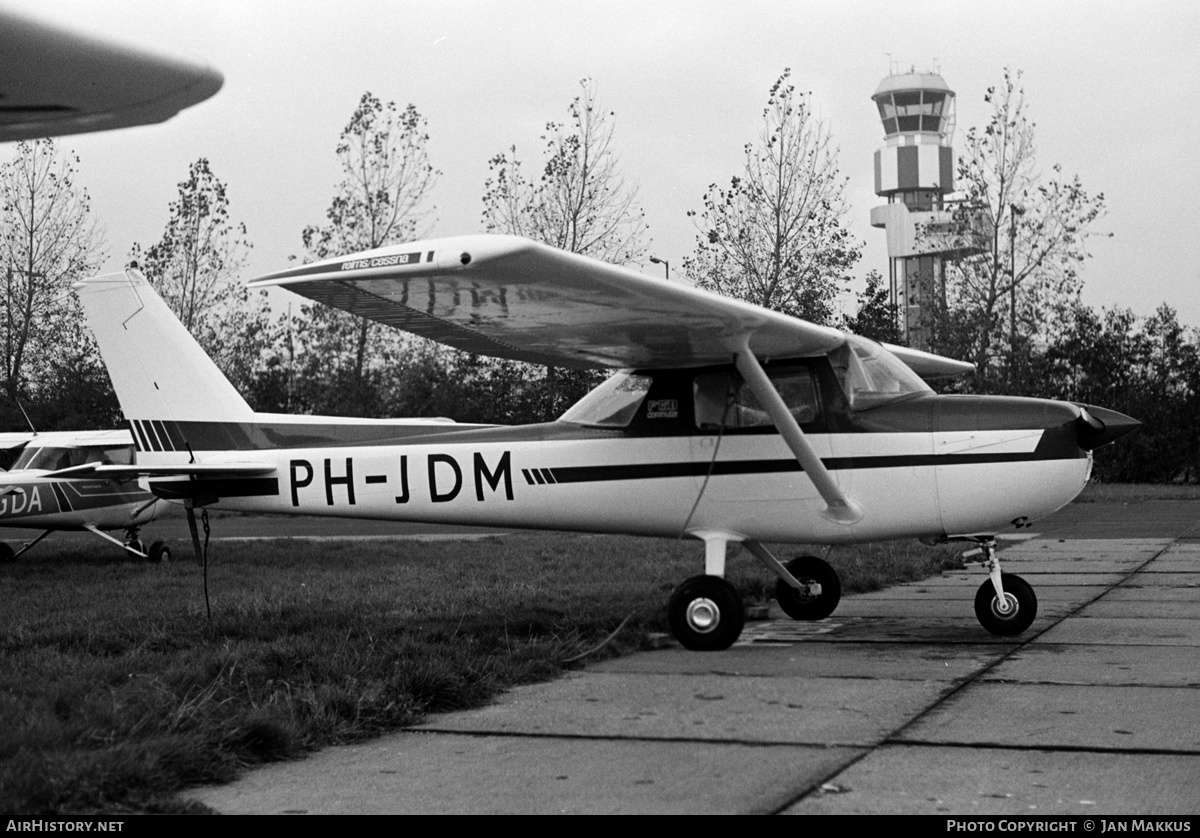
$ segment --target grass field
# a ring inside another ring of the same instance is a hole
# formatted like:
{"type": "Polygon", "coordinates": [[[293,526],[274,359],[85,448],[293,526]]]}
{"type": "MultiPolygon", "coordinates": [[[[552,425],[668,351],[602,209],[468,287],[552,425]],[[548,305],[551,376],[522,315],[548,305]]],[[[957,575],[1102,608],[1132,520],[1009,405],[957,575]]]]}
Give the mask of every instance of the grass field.
{"type": "Polygon", "coordinates": [[[1200,484],[1104,484],[1092,482],[1088,485],[1074,503],[1091,503],[1102,502],[1133,503],[1156,500],[1200,500],[1200,484]]]}
{"type": "MultiPolygon", "coordinates": [[[[194,811],[176,795],[185,787],[230,780],[253,765],[394,731],[431,713],[482,705],[508,686],[553,678],[625,623],[620,632],[588,660],[644,648],[652,632],[666,632],[665,603],[678,582],[702,571],[702,547],[696,542],[559,534],[516,534],[473,541],[439,542],[392,541],[342,542],[290,540],[215,543],[209,574],[212,621],[207,620],[201,570],[189,560],[156,566],[132,561],[99,541],[63,546],[48,542],[14,564],[0,565],[0,812],[25,815],[194,811]]],[[[961,546],[925,547],[913,541],[836,550],[829,556],[848,594],[921,578],[958,564],[961,546]]],[[[1089,485],[1077,503],[1112,503],[1200,499],[1199,486],[1135,486],[1089,485]]],[[[745,551],[733,550],[727,574],[750,603],[768,601],[775,582],[745,551]]],[[[793,547],[776,549],[785,558],[803,551],[793,547]]],[[[187,545],[176,544],[176,557],[191,555],[187,545]]]]}
{"type": "MultiPolygon", "coordinates": [[[[519,534],[465,542],[318,542],[291,540],[215,544],[209,572],[212,622],[207,621],[200,568],[187,560],[159,566],[129,561],[105,544],[42,550],[0,569],[0,811],[28,815],[190,811],[176,793],[200,783],[228,781],[252,765],[399,729],[433,712],[479,706],[508,686],[551,678],[571,665],[570,659],[597,646],[628,618],[623,630],[592,658],[642,648],[651,632],[665,631],[665,602],[679,581],[702,571],[702,547],[696,542],[557,534],[519,534]]],[[[957,562],[961,549],[904,542],[858,549],[839,548],[830,555],[848,593],[924,577],[957,562]]],[[[746,552],[733,552],[726,574],[750,602],[767,600],[775,581],[746,552]]]]}

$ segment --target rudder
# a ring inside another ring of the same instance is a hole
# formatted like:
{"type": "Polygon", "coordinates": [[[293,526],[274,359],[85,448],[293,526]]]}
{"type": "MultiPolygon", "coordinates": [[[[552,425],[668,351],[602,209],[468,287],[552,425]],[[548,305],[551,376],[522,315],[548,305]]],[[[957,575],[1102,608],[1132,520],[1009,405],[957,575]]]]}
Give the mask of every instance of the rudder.
{"type": "Polygon", "coordinates": [[[130,421],[143,420],[238,422],[251,421],[254,414],[247,403],[138,270],[130,269],[77,282],[75,286],[125,417],[130,421]]]}

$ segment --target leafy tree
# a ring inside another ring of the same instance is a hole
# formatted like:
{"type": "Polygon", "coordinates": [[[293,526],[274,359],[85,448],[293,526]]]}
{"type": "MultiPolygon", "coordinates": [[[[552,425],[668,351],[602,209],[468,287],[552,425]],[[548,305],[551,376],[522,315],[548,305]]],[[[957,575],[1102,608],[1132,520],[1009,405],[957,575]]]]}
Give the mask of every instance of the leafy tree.
{"type": "Polygon", "coordinates": [[[260,377],[281,363],[287,325],[273,316],[266,291],[251,292],[244,284],[235,282],[218,286],[213,296],[212,310],[221,316],[206,318],[195,336],[230,381],[256,410],[281,411],[286,410],[263,391],[260,377]]]}
{"type": "Polygon", "coordinates": [[[198,335],[213,328],[208,321],[211,316],[223,316],[225,312],[215,312],[221,286],[233,280],[244,266],[250,248],[244,223],[231,222],[225,184],[214,175],[206,157],[191,163],[187,179],[178,183],[179,195],[169,206],[169,217],[161,239],[143,253],[140,245],[134,243],[130,259],[139,263],[149,281],[189,330],[198,335]]]}
{"type": "Polygon", "coordinates": [[[35,393],[35,401],[29,406],[30,417],[38,430],[110,429],[122,425],[122,413],[108,374],[91,333],[85,326],[81,311],[76,308],[77,318],[61,323],[56,332],[56,350],[48,359],[40,379],[41,385],[35,393]]]}
{"type": "Polygon", "coordinates": [[[1022,359],[1023,379],[1032,383],[1028,394],[1101,406],[1124,413],[1144,423],[1138,432],[1096,452],[1094,474],[1101,480],[1120,482],[1193,482],[1200,478],[1200,426],[1194,419],[1200,412],[1200,334],[1179,324],[1175,310],[1164,304],[1151,317],[1139,318],[1126,308],[1097,311],[1078,303],[1063,321],[1063,328],[1045,348],[1036,347],[1022,359]]]}
{"type": "Polygon", "coordinates": [[[989,89],[984,97],[992,112],[983,129],[969,129],[958,165],[957,184],[964,197],[957,214],[963,227],[977,229],[980,212],[987,232],[981,252],[947,263],[947,300],[950,322],[934,324],[938,351],[969,358],[977,364],[977,375],[992,387],[1001,386],[995,373],[996,362],[1007,354],[1007,384],[1018,385],[1016,363],[1037,342],[1045,343],[1073,311],[1081,284],[1079,268],[1088,255],[1086,245],[1093,223],[1105,214],[1104,194],[1088,195],[1077,178],[1064,178],[1059,165],[1052,166],[1050,176],[1041,176],[1036,165],[1035,124],[1029,119],[1019,74],[1005,70],[1003,84],[989,89]]]}
{"type": "Polygon", "coordinates": [[[683,262],[686,274],[697,286],[819,323],[833,322],[835,298],[861,254],[861,247],[843,226],[846,179],[839,174],[836,150],[826,125],[813,114],[807,94],[797,94],[788,68],[771,87],[758,141],[746,144],[743,174],[733,177],[725,190],[711,184],[704,197],[704,210],[698,215],[690,211],[700,230],[694,254],[683,262]]]}
{"type": "MultiPolygon", "coordinates": [[[[401,111],[393,101],[386,104],[367,91],[339,136],[336,152],[344,175],[326,212],[326,224],[306,227],[301,235],[310,259],[317,260],[421,238],[432,209],[426,205],[439,173],[429,161],[427,121],[411,103],[401,111]]],[[[400,349],[394,331],[365,319],[323,306],[306,306],[302,311],[312,322],[301,330],[302,350],[310,355],[319,381],[329,384],[331,375],[341,388],[350,387],[349,398],[374,402],[379,396],[367,394],[375,385],[367,379],[367,358],[379,359],[400,349]]],[[[337,399],[345,407],[346,399],[337,399]]]]}
{"type": "Polygon", "coordinates": [[[891,300],[890,289],[884,282],[878,271],[871,270],[866,279],[866,288],[856,296],[856,313],[844,317],[843,328],[856,334],[873,340],[894,344],[903,344],[904,340],[897,325],[896,306],[891,300]]]}
{"type": "Polygon", "coordinates": [[[15,158],[0,166],[0,278],[4,283],[4,315],[0,325],[2,337],[4,388],[11,401],[27,396],[31,373],[40,378],[46,371],[46,364],[54,354],[59,330],[79,317],[78,304],[69,285],[92,271],[102,258],[103,238],[91,216],[88,193],[74,184],[79,158],[72,153],[61,153],[52,139],[18,143],[15,158]]]}
{"type": "Polygon", "coordinates": [[[637,188],[627,185],[621,173],[614,145],[614,113],[600,107],[593,82],[586,78],[580,82],[583,92],[568,105],[568,122],[548,122],[542,136],[544,165],[538,181],[526,179],[515,146],[489,160],[490,176],[485,183],[483,222],[487,231],[523,236],[572,252],[619,264],[639,263],[646,253],[644,213],[637,204],[637,188]]]}

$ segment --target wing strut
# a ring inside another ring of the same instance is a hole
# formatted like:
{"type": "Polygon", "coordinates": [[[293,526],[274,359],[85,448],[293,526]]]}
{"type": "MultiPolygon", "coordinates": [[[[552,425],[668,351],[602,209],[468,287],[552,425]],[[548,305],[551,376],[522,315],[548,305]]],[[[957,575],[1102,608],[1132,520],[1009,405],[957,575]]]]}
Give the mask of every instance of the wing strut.
{"type": "Polygon", "coordinates": [[[748,335],[735,355],[736,367],[772,420],[775,426],[827,505],[822,514],[827,519],[846,524],[857,523],[864,515],[861,505],[846,497],[818,456],[750,348],[748,335]]]}

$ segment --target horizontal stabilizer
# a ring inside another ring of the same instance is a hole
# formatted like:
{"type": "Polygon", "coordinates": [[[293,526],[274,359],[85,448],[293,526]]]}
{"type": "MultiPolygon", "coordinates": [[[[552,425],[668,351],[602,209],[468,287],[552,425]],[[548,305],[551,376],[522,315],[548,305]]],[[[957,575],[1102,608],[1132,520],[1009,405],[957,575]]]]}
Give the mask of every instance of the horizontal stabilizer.
{"type": "Polygon", "coordinates": [[[276,471],[276,466],[259,463],[189,463],[174,465],[144,465],[84,464],[51,472],[44,476],[59,478],[74,478],[95,477],[120,481],[140,477],[192,476],[207,477],[244,477],[266,475],[276,471]]]}
{"type": "Polygon", "coordinates": [[[921,377],[927,379],[934,379],[951,377],[974,371],[975,364],[953,359],[916,349],[888,344],[882,345],[895,355],[921,377]]]}

